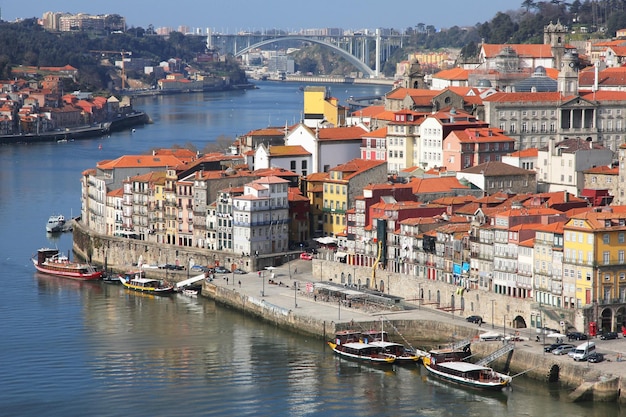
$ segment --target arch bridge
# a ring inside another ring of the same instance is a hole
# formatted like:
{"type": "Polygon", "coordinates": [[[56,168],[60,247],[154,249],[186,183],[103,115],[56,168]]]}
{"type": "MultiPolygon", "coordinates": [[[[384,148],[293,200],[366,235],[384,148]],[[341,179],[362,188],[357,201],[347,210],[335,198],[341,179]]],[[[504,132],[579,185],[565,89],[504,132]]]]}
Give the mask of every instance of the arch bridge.
{"type": "Polygon", "coordinates": [[[367,77],[378,77],[381,72],[381,65],[397,47],[402,47],[404,35],[381,35],[381,31],[377,30],[375,36],[358,34],[337,36],[284,35],[239,34],[235,35],[211,34],[211,44],[224,52],[240,57],[250,51],[267,45],[290,41],[308,42],[317,44],[330,49],[344,58],[353,65],[367,77]],[[370,50],[373,44],[375,51],[375,69],[370,68],[368,64],[370,60],[370,50]],[[242,49],[239,45],[245,45],[242,49]]]}

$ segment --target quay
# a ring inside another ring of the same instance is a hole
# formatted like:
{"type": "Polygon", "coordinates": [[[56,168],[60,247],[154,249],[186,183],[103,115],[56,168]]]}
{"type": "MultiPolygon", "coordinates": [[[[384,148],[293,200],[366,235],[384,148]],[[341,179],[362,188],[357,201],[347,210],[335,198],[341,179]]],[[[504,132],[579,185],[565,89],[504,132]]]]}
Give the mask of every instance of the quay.
{"type": "MultiPolygon", "coordinates": [[[[145,259],[194,259],[198,265],[208,264],[218,256],[230,270],[230,262],[236,263],[249,272],[243,275],[233,274],[217,274],[212,281],[203,280],[201,295],[217,302],[294,332],[318,338],[322,343],[332,337],[337,330],[357,327],[367,329],[378,326],[382,317],[391,324],[387,329],[393,339],[395,329],[416,348],[425,350],[422,345],[443,346],[465,339],[472,340],[471,349],[476,358],[484,358],[502,347],[502,342],[479,342],[478,335],[486,331],[498,331],[502,328],[486,322],[481,326],[466,321],[462,313],[437,308],[424,297],[414,297],[395,280],[387,281],[387,297],[379,293],[387,302],[352,302],[346,297],[342,300],[325,296],[316,290],[329,285],[341,288],[336,279],[337,269],[347,265],[324,259],[302,260],[294,256],[279,255],[286,261],[275,268],[276,255],[257,259],[238,258],[231,253],[215,253],[199,249],[162,246],[132,239],[97,235],[74,222],[74,253],[80,257],[105,266],[110,270],[122,272],[141,256],[145,259]],[[403,289],[403,294],[394,294],[389,288],[403,289]]],[[[519,331],[523,340],[515,342],[515,348],[508,354],[495,360],[493,366],[512,375],[522,374],[545,383],[559,381],[571,388],[570,401],[598,401],[626,403],[626,390],[622,390],[626,375],[626,361],[620,362],[623,340],[594,341],[607,360],[600,363],[575,362],[566,355],[559,356],[544,352],[544,343],[535,341],[534,329],[508,329],[519,331]]],[[[172,271],[160,269],[146,269],[146,275],[178,282],[190,278],[190,270],[172,271]]],[[[370,268],[360,268],[354,272],[360,276],[372,273],[370,268]]],[[[444,290],[445,283],[428,281],[428,285],[444,290]]],[[[343,287],[352,294],[365,293],[363,289],[343,287]]]]}

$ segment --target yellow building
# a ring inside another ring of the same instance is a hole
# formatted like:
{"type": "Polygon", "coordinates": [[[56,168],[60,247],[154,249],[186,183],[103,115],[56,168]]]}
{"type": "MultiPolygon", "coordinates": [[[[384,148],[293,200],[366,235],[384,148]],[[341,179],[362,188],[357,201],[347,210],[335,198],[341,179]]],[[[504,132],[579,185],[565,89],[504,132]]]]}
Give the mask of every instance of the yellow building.
{"type": "Polygon", "coordinates": [[[310,202],[310,214],[311,236],[323,236],[323,209],[324,205],[323,194],[324,182],[329,179],[329,174],[325,172],[321,173],[316,173],[308,175],[305,180],[306,184],[305,189],[306,195],[310,202]]]}
{"type": "Polygon", "coordinates": [[[322,124],[327,123],[331,124],[336,127],[345,125],[347,110],[345,107],[339,105],[339,99],[332,97],[326,87],[309,86],[304,89],[304,117],[306,125],[313,128],[318,127],[322,124]]]}
{"type": "Polygon", "coordinates": [[[356,198],[362,194],[363,187],[375,183],[384,183],[387,179],[387,163],[383,161],[374,161],[359,159],[354,159],[346,163],[330,169],[328,179],[323,182],[323,231],[325,236],[337,236],[347,232],[346,211],[354,207],[356,198]]]}
{"type": "Polygon", "coordinates": [[[623,323],[624,308],[616,310],[610,307],[626,303],[626,206],[615,206],[599,212],[594,211],[573,215],[564,227],[564,251],[563,270],[564,282],[575,282],[578,307],[594,305],[589,321],[598,321],[598,329],[613,330],[620,328],[623,323]]]}

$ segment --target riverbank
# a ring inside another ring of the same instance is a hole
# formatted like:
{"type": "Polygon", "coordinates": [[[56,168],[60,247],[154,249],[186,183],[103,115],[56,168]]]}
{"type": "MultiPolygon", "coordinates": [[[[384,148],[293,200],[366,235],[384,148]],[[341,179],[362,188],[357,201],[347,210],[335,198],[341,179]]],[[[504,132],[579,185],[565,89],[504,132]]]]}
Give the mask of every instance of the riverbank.
{"type": "MultiPolygon", "coordinates": [[[[241,276],[221,276],[212,281],[203,283],[202,295],[223,304],[300,334],[327,340],[338,330],[354,327],[365,329],[379,327],[381,318],[390,323],[387,329],[393,337],[395,332],[415,347],[422,348],[421,343],[433,346],[444,346],[453,342],[467,339],[472,340],[471,349],[475,358],[484,358],[502,347],[502,342],[478,342],[478,334],[488,330],[467,322],[463,319],[419,304],[406,303],[400,308],[387,309],[373,305],[367,308],[353,306],[347,303],[328,301],[321,297],[314,297],[310,290],[318,283],[323,284],[318,277],[310,276],[303,261],[292,261],[293,266],[283,267],[272,271],[278,284],[270,284],[266,277],[254,273],[241,276]],[[289,276],[286,269],[299,271],[289,276]]],[[[575,362],[566,355],[559,356],[544,352],[542,343],[526,339],[515,343],[514,351],[492,362],[494,368],[515,376],[523,375],[544,383],[560,382],[572,388],[569,401],[597,401],[626,403],[626,395],[622,394],[622,386],[626,373],[626,362],[616,362],[617,353],[610,353],[604,350],[607,361],[600,363],[575,362]]]]}
{"type": "MultiPolygon", "coordinates": [[[[337,331],[355,325],[368,329],[385,317],[411,343],[435,346],[466,339],[475,340],[481,332],[490,330],[488,324],[483,328],[467,322],[457,312],[440,310],[428,298],[412,297],[405,280],[419,281],[419,289],[428,294],[446,291],[445,283],[421,280],[414,277],[387,276],[387,290],[394,297],[393,289],[404,289],[397,297],[403,297],[400,305],[383,305],[379,303],[351,303],[346,297],[342,302],[322,297],[314,297],[315,290],[322,286],[338,282],[337,277],[343,264],[317,258],[311,261],[297,259],[285,264],[275,264],[276,257],[238,258],[233,253],[213,252],[202,249],[154,244],[137,240],[97,235],[82,228],[78,222],[73,234],[74,251],[82,257],[121,272],[141,257],[147,264],[178,263],[189,266],[190,259],[201,266],[219,260],[221,265],[237,264],[251,272],[244,275],[220,274],[212,281],[203,283],[202,295],[215,301],[295,332],[327,340],[337,331]]],[[[510,354],[495,361],[494,365],[497,369],[509,371],[511,375],[524,374],[539,381],[560,381],[573,388],[570,401],[592,400],[597,401],[626,402],[626,395],[621,394],[626,375],[626,362],[617,362],[621,340],[595,341],[600,352],[605,353],[607,361],[596,364],[574,362],[568,356],[558,356],[543,352],[543,343],[535,342],[529,329],[514,329],[523,332],[526,340],[516,343],[515,348],[510,354]]],[[[153,269],[146,274],[179,282],[194,275],[187,271],[173,271],[153,269]]],[[[501,347],[500,342],[478,342],[471,345],[477,357],[484,357],[501,347]]],[[[361,275],[368,273],[359,267],[351,272],[361,275]]],[[[479,293],[475,290],[471,297],[478,297],[479,293]]]]}
{"type": "Polygon", "coordinates": [[[9,135],[0,135],[0,144],[34,143],[51,142],[64,142],[105,136],[113,132],[121,131],[126,129],[145,124],[150,122],[148,115],[139,111],[137,111],[126,115],[122,115],[112,120],[94,125],[60,129],[54,131],[31,134],[9,135]]]}

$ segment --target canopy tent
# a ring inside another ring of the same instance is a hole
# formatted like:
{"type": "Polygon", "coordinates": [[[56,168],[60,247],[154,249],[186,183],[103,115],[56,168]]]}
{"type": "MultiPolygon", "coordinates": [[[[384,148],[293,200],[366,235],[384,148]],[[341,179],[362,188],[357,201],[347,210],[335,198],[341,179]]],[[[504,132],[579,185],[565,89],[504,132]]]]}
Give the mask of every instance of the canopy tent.
{"type": "Polygon", "coordinates": [[[325,236],[325,237],[316,238],[312,239],[323,245],[328,245],[335,244],[337,243],[337,239],[329,236],[325,236]]]}

